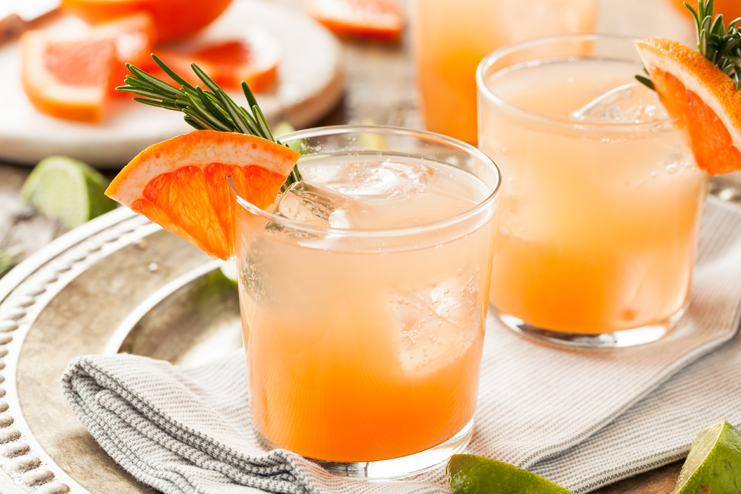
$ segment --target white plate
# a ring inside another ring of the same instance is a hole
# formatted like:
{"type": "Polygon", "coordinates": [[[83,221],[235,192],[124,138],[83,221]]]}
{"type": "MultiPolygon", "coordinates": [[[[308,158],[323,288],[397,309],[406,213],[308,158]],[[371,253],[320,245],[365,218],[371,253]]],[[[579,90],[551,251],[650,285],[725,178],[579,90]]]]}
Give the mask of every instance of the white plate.
{"type": "MultiPolygon", "coordinates": [[[[193,130],[182,119],[182,115],[124,100],[112,102],[111,110],[104,121],[96,124],[79,123],[51,117],[37,111],[27,99],[21,85],[19,70],[20,65],[18,45],[14,43],[0,48],[0,160],[34,164],[48,155],[66,155],[103,168],[119,168],[150,144],[193,130]]],[[[335,106],[342,94],[341,49],[334,36],[307,16],[281,6],[257,0],[236,0],[225,13],[203,32],[198,39],[212,39],[233,38],[250,29],[263,29],[280,43],[282,53],[277,82],[267,90],[256,95],[269,122],[288,121],[295,127],[304,127],[319,119],[335,106]]],[[[68,16],[48,29],[61,33],[78,32],[85,29],[84,22],[68,16]]],[[[231,95],[240,105],[246,101],[241,91],[231,95]]]]}

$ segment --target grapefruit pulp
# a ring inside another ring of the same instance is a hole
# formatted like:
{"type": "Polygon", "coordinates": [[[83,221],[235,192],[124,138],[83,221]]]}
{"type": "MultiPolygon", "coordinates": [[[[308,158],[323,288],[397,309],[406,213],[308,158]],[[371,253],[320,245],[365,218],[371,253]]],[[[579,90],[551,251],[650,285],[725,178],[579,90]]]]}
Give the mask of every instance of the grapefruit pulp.
{"type": "Polygon", "coordinates": [[[133,159],[112,182],[106,192],[108,196],[194,244],[215,258],[227,260],[233,255],[232,210],[234,204],[227,179],[230,175],[243,197],[260,208],[265,208],[273,202],[281,186],[300,156],[296,151],[258,137],[242,134],[203,130],[193,132],[150,146],[133,159]]]}

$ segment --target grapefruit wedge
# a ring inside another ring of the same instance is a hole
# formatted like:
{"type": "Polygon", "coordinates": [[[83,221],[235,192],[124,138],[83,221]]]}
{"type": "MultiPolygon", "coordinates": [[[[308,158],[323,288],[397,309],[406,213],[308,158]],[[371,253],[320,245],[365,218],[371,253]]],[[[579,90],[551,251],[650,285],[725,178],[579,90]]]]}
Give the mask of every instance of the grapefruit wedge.
{"type": "Polygon", "coordinates": [[[125,76],[129,73],[125,66],[125,62],[137,66],[142,66],[149,63],[149,56],[153,50],[156,39],[156,32],[152,17],[146,11],[94,25],[91,31],[91,37],[98,39],[109,39],[113,41],[115,48],[115,62],[112,75],[111,93],[120,96],[125,94],[114,90],[116,86],[123,84],[125,76]]]}
{"type": "Polygon", "coordinates": [[[711,175],[741,170],[741,95],[732,79],[701,54],[675,41],[661,38],[650,38],[636,41],[637,48],[660,98],[670,115],[680,119],[688,131],[693,154],[699,167],[711,175]]]}
{"type": "Polygon", "coordinates": [[[115,56],[114,40],[108,39],[50,40],[41,31],[28,31],[21,37],[21,74],[24,91],[32,104],[39,110],[55,117],[88,122],[96,122],[102,118],[104,107],[109,95],[109,89],[115,56]]]}
{"type": "MultiPolygon", "coordinates": [[[[191,64],[195,63],[208,75],[213,79],[216,71],[215,65],[192,55],[169,49],[156,48],[155,55],[185,80],[189,83],[195,86],[201,86],[204,84],[194,73],[191,68],[191,64]]],[[[151,74],[177,87],[181,86],[168,75],[150,58],[138,67],[151,74]]]]}
{"type": "Polygon", "coordinates": [[[339,36],[361,38],[368,38],[391,42],[397,42],[400,38],[403,26],[403,14],[400,6],[396,0],[306,0],[306,10],[312,17],[339,36]]]}
{"type": "MultiPolygon", "coordinates": [[[[246,82],[254,93],[263,91],[271,86],[276,79],[278,66],[281,60],[280,46],[273,37],[262,31],[253,30],[244,32],[241,38],[214,42],[195,47],[192,53],[187,53],[159,48],[155,53],[160,59],[188,82],[195,86],[203,84],[191,69],[191,64],[195,63],[212,79],[221,87],[231,89],[239,88],[242,81],[246,82]]],[[[155,64],[148,60],[141,63],[139,67],[166,80],[172,84],[178,85],[155,64]]]]}
{"type": "Polygon", "coordinates": [[[273,37],[262,31],[253,30],[244,33],[243,39],[226,41],[207,45],[199,49],[195,54],[197,58],[212,66],[214,71],[213,80],[222,87],[239,88],[242,81],[246,82],[253,92],[260,92],[270,86],[276,79],[277,67],[281,58],[280,47],[273,37]]]}
{"type": "Polygon", "coordinates": [[[237,206],[233,203],[227,177],[231,176],[236,188],[247,200],[263,209],[273,202],[281,186],[300,156],[296,151],[261,138],[250,135],[204,130],[193,132],[150,146],[133,159],[112,182],[106,192],[108,196],[194,244],[214,258],[226,260],[233,255],[232,208],[237,206]]]}

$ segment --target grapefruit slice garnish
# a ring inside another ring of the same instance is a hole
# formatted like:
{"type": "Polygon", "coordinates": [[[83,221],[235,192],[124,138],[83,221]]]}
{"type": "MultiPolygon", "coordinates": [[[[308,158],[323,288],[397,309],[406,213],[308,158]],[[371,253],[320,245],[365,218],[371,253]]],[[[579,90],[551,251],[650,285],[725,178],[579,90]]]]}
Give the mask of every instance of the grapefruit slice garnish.
{"type": "Polygon", "coordinates": [[[152,17],[146,11],[94,25],[91,31],[91,37],[98,39],[110,39],[114,42],[116,62],[113,69],[111,92],[119,96],[124,95],[114,90],[116,86],[123,84],[125,76],[129,74],[124,63],[140,66],[149,63],[149,56],[153,50],[156,39],[156,32],[152,17]]]}
{"type": "Polygon", "coordinates": [[[109,88],[115,56],[114,42],[110,39],[89,38],[77,40],[49,40],[41,31],[28,31],[21,37],[21,74],[23,87],[30,101],[38,110],[56,117],[89,122],[99,121],[102,117],[104,107],[109,95],[109,88]]]}
{"type": "Polygon", "coordinates": [[[62,7],[66,10],[77,15],[89,23],[94,24],[141,12],[145,12],[151,15],[160,41],[168,41],[185,37],[198,31],[212,22],[228,7],[233,0],[82,0],[62,0],[62,7]]]}
{"type": "Polygon", "coordinates": [[[701,54],[675,41],[661,38],[650,38],[636,41],[637,48],[660,98],[670,115],[680,119],[688,132],[693,153],[699,167],[712,175],[741,170],[741,95],[732,79],[701,54]]]}
{"type": "Polygon", "coordinates": [[[150,146],[133,159],[112,182],[106,192],[108,196],[194,244],[215,258],[228,259],[233,255],[232,207],[236,207],[233,201],[227,178],[231,176],[236,188],[243,197],[260,208],[264,208],[271,204],[300,155],[291,149],[258,137],[242,134],[205,130],[193,132],[150,146]]]}
{"type": "Polygon", "coordinates": [[[315,19],[339,36],[371,38],[385,41],[396,42],[400,38],[404,23],[402,10],[396,0],[306,0],[306,11],[315,19]]]}

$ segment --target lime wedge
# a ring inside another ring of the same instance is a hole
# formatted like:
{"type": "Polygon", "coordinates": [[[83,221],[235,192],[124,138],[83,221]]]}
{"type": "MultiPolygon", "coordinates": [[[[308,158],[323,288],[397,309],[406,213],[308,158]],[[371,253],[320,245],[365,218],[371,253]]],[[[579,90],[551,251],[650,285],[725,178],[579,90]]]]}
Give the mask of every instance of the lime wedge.
{"type": "MultiPolygon", "coordinates": [[[[276,125],[273,130],[273,135],[278,139],[282,136],[286,134],[294,132],[296,130],[288,121],[282,121],[276,125]]],[[[297,152],[301,153],[301,141],[293,141],[287,146],[297,152]]]]}
{"type": "Polygon", "coordinates": [[[455,494],[572,494],[570,491],[526,470],[496,460],[474,455],[453,455],[447,466],[447,477],[449,485],[455,494]]]}
{"type": "Polygon", "coordinates": [[[84,163],[65,157],[53,156],[44,159],[36,166],[26,181],[21,191],[21,196],[39,210],[48,216],[57,219],[68,228],[73,228],[82,224],[89,220],[114,209],[117,204],[103,194],[109,182],[98,172],[84,163]]]}
{"type": "MultiPolygon", "coordinates": [[[[388,144],[386,140],[382,135],[367,133],[360,134],[360,141],[361,147],[365,149],[379,151],[388,149],[388,144]]],[[[373,126],[378,125],[373,119],[367,118],[363,118],[360,125],[373,126]]]]}
{"type": "Polygon", "coordinates": [[[274,127],[272,132],[274,136],[279,138],[281,136],[295,131],[296,130],[289,122],[285,121],[281,121],[274,127]]]}
{"type": "Polygon", "coordinates": [[[236,261],[232,259],[228,261],[220,261],[219,266],[221,273],[230,281],[236,286],[238,282],[237,279],[237,272],[236,261]]]}
{"type": "Polygon", "coordinates": [[[700,431],[691,444],[690,451],[680,473],[676,486],[671,494],[736,494],[741,493],[741,433],[726,421],[720,420],[700,431]]]}
{"type": "Polygon", "coordinates": [[[15,259],[18,255],[22,253],[22,248],[16,246],[9,249],[0,249],[0,276],[13,267],[15,263],[15,259]]]}

